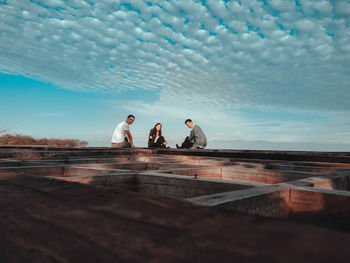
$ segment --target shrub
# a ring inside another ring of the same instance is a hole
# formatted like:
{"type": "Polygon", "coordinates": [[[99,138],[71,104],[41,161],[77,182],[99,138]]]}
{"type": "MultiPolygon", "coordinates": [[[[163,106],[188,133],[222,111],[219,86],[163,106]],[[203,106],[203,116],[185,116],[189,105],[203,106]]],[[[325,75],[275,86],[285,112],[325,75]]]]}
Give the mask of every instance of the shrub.
{"type": "Polygon", "coordinates": [[[0,136],[0,145],[45,145],[50,146],[71,147],[86,147],[89,143],[85,141],[81,141],[77,139],[48,139],[46,138],[36,139],[31,136],[20,135],[16,134],[16,135],[5,134],[5,135],[0,136]]]}

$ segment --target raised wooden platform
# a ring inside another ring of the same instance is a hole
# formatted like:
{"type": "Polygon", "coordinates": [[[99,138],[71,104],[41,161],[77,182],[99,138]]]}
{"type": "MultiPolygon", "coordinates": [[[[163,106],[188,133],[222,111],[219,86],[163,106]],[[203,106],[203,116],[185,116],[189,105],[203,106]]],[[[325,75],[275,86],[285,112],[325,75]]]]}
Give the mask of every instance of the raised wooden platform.
{"type": "Polygon", "coordinates": [[[0,262],[73,262],[80,261],[163,262],[212,261],[235,262],[290,262],[307,260],[313,262],[349,262],[350,254],[345,252],[350,243],[350,153],[204,150],[195,151],[171,149],[154,150],[140,149],[82,148],[12,147],[0,147],[0,230],[2,234],[0,241],[0,262]]]}

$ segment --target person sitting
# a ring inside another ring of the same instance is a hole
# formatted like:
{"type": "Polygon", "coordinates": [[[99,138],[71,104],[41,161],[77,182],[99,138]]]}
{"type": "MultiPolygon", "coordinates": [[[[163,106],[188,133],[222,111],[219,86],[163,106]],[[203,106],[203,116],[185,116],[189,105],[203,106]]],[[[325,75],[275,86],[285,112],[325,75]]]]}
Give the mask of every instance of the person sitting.
{"type": "Polygon", "coordinates": [[[165,148],[167,144],[167,143],[162,135],[162,127],[161,123],[158,123],[150,130],[148,144],[148,148],[165,148]]]}
{"type": "Polygon", "coordinates": [[[179,148],[200,149],[204,149],[207,145],[207,140],[206,136],[200,127],[196,124],[190,119],[187,119],[185,122],[186,126],[191,129],[190,136],[187,136],[185,140],[180,147],[176,143],[176,147],[179,148]]]}
{"type": "Polygon", "coordinates": [[[133,142],[133,138],[129,130],[129,126],[133,123],[135,119],[134,115],[130,114],[126,119],[126,120],[118,124],[113,134],[111,141],[111,147],[118,148],[134,148],[133,142]]]}

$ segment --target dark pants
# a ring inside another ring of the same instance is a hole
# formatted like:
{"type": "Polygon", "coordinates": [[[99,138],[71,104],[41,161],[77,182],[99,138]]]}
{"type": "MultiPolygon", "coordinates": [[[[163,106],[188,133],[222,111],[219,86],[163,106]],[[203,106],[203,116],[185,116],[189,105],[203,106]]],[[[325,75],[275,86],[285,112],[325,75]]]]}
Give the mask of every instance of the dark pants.
{"type": "MultiPolygon", "coordinates": [[[[188,148],[186,149],[193,147],[194,143],[190,141],[188,135],[185,139],[185,140],[179,148],[188,148]]],[[[197,146],[197,147],[194,148],[198,149],[203,149],[203,147],[202,147],[197,146]]]]}
{"type": "Polygon", "coordinates": [[[182,144],[180,148],[189,148],[193,146],[193,142],[190,141],[188,135],[185,139],[185,140],[182,144]]]}
{"type": "Polygon", "coordinates": [[[160,136],[156,142],[149,141],[148,146],[150,148],[165,148],[166,146],[164,145],[165,139],[163,136],[160,136]]]}

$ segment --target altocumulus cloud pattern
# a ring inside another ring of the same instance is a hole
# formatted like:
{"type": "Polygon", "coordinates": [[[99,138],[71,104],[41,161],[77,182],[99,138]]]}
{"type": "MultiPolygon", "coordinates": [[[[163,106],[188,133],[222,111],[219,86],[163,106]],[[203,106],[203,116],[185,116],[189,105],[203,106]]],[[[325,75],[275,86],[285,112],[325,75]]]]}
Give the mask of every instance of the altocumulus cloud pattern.
{"type": "Polygon", "coordinates": [[[186,95],[197,97],[197,101],[232,106],[278,107],[317,110],[350,110],[350,2],[345,0],[299,0],[295,1],[275,0],[248,0],[234,1],[212,0],[207,1],[183,0],[165,1],[147,0],[66,0],[0,0],[0,71],[9,74],[19,74],[50,82],[63,88],[77,90],[94,90],[101,91],[139,89],[160,90],[162,99],[175,100],[186,95]]]}

